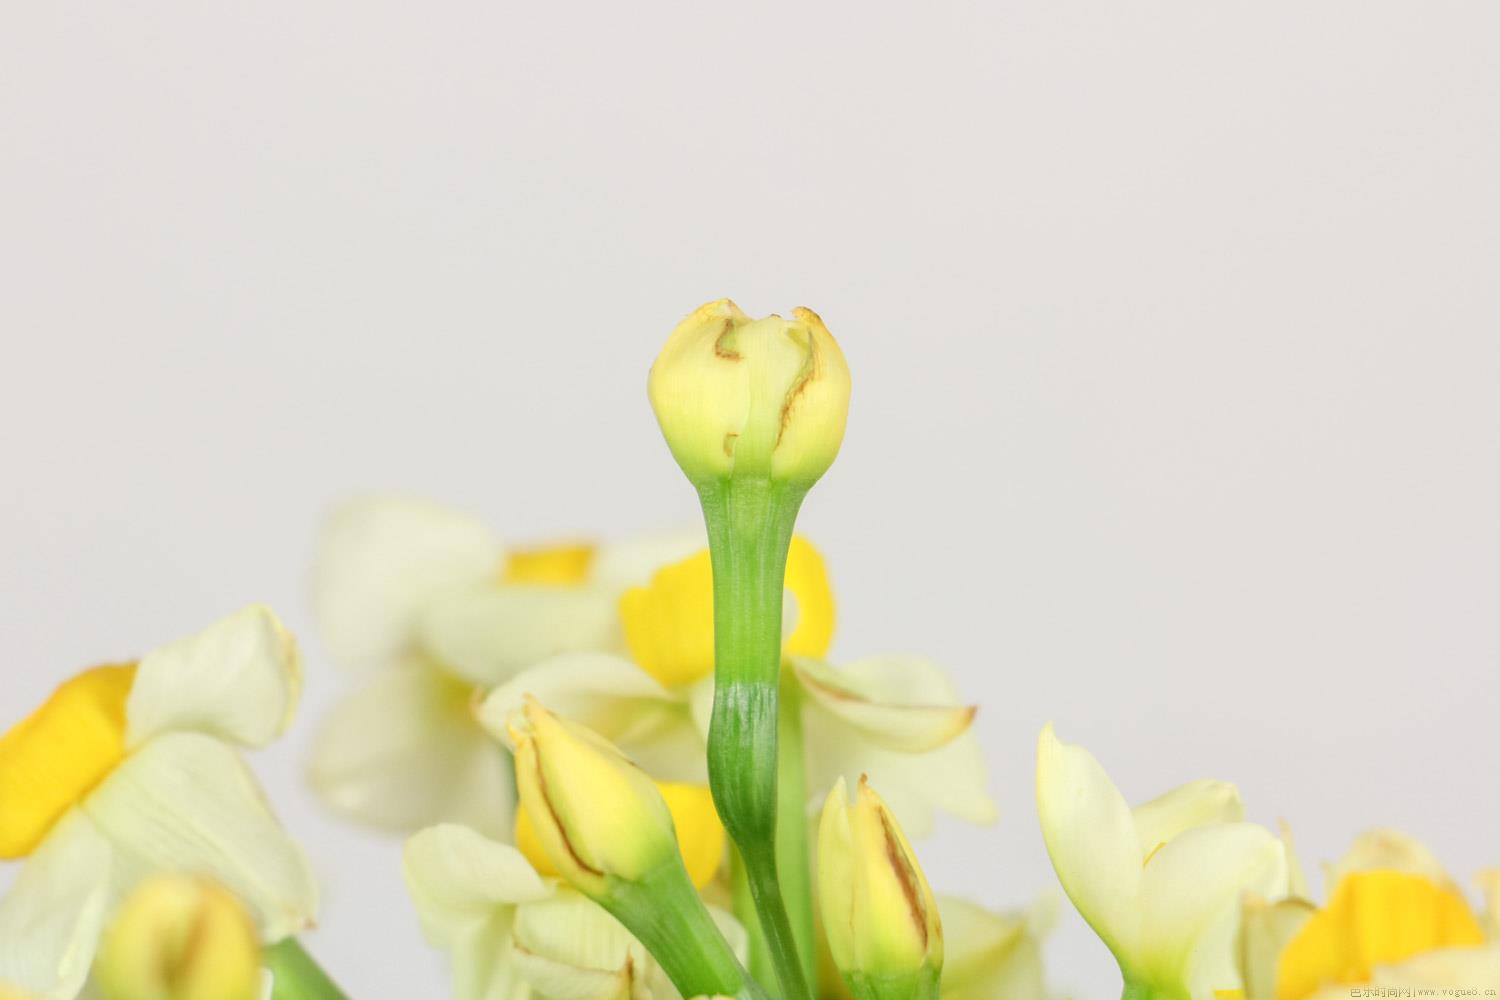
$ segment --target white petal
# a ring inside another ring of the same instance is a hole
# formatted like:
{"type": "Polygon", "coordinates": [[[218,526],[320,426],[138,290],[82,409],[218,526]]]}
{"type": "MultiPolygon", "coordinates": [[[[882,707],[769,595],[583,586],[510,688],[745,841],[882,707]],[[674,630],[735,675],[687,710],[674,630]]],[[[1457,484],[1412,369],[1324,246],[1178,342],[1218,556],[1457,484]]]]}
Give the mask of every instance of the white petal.
{"type": "Polygon", "coordinates": [[[805,708],[804,735],[810,789],[820,790],[831,787],[840,776],[852,784],[864,773],[881,794],[909,837],[920,838],[931,834],[939,810],[976,825],[994,823],[999,812],[989,790],[989,771],[981,748],[973,732],[966,732],[939,749],[925,753],[900,753],[868,742],[855,730],[814,703],[805,708]]]}
{"type": "Polygon", "coordinates": [[[82,808],[116,848],[116,886],[127,886],[154,869],[178,870],[211,876],[240,897],[253,912],[266,940],[275,941],[311,926],[317,912],[318,892],[306,858],[271,813],[255,779],[230,747],[215,739],[195,733],[173,733],[158,737],[130,756],[83,802],[82,808]]]}
{"type": "Polygon", "coordinates": [[[635,978],[647,979],[659,971],[644,949],[617,920],[596,903],[570,890],[562,890],[552,898],[520,907],[513,930],[519,973],[538,993],[554,1000],[630,1000],[635,978]]]}
{"type": "Polygon", "coordinates": [[[374,675],[367,684],[337,705],[326,720],[313,748],[308,774],[313,787],[329,806],[358,821],[390,832],[409,833],[444,820],[464,823],[489,836],[511,838],[515,801],[513,765],[505,748],[481,729],[472,713],[473,686],[415,659],[374,675]]]}
{"type": "Polygon", "coordinates": [[[526,670],[491,692],[478,711],[481,723],[500,739],[507,739],[507,725],[529,695],[556,714],[580,724],[603,736],[658,780],[706,784],[705,749],[684,698],[666,688],[627,659],[609,654],[580,653],[558,656],[526,670]]]}
{"type": "Polygon", "coordinates": [[[968,729],[975,715],[975,707],[956,704],[946,678],[937,667],[924,661],[869,660],[837,670],[818,660],[795,658],[792,663],[805,695],[855,730],[867,742],[893,751],[916,753],[930,751],[946,745],[968,729]],[[880,670],[898,661],[912,668],[912,673],[926,672],[940,682],[941,689],[915,692],[868,679],[861,667],[878,666],[880,670]]]}
{"type": "Polygon", "coordinates": [[[462,587],[500,577],[503,550],[492,531],[482,521],[424,500],[380,496],[354,501],[333,512],[324,528],[315,564],[314,599],[323,639],[335,660],[352,667],[379,665],[408,650],[417,613],[430,597],[450,587],[462,587]]]}
{"type": "Polygon", "coordinates": [[[294,715],[302,683],[302,664],[296,641],[270,609],[256,604],[230,616],[194,635],[148,653],[140,662],[127,702],[127,746],[134,748],[158,733],[169,731],[198,731],[245,746],[258,747],[268,744],[285,730],[294,715]]]}
{"type": "Polygon", "coordinates": [[[972,823],[993,823],[998,812],[988,787],[988,771],[981,748],[968,726],[972,710],[958,706],[956,693],[944,670],[929,660],[907,657],[876,657],[858,660],[833,672],[809,660],[795,661],[803,677],[821,680],[812,688],[826,688],[831,681],[856,697],[826,697],[811,688],[805,698],[805,734],[811,789],[829,788],[839,776],[851,782],[867,772],[910,837],[922,837],[931,832],[936,811],[944,811],[972,823]],[[937,744],[937,748],[917,753],[917,748],[937,744]]]}
{"type": "Polygon", "coordinates": [[[1039,819],[1051,860],[1065,891],[1088,923],[1123,964],[1130,962],[1140,947],[1141,850],[1130,808],[1097,760],[1084,748],[1059,742],[1049,723],[1041,735],[1038,748],[1037,790],[1039,819]]]}
{"type": "Polygon", "coordinates": [[[403,853],[403,873],[428,942],[447,953],[452,972],[454,1000],[523,1000],[530,995],[518,977],[511,934],[517,903],[546,898],[552,891],[515,849],[488,839],[465,827],[444,824],[421,831],[408,841],[403,853]]]}
{"type": "Polygon", "coordinates": [[[1489,990],[1488,996],[1500,988],[1500,947],[1491,946],[1439,949],[1392,966],[1377,967],[1372,978],[1372,985],[1386,987],[1403,987],[1479,991],[1489,990]]]}
{"type": "Polygon", "coordinates": [[[1240,978],[1234,944],[1240,920],[1242,895],[1249,892],[1269,899],[1286,895],[1287,869],[1284,847],[1279,839],[1263,828],[1246,822],[1197,827],[1181,834],[1152,855],[1143,872],[1141,883],[1143,951],[1139,969],[1157,983],[1186,982],[1193,997],[1213,997],[1213,991],[1239,988],[1240,978]]]}
{"type": "Polygon", "coordinates": [[[1426,846],[1414,837],[1393,829],[1375,829],[1359,835],[1344,856],[1335,864],[1326,866],[1327,885],[1335,886],[1347,875],[1354,872],[1384,869],[1400,871],[1421,876],[1441,885],[1457,887],[1437,858],[1426,846]]]}
{"type": "Polygon", "coordinates": [[[647,584],[658,569],[687,558],[707,548],[706,529],[700,524],[671,531],[631,537],[602,544],[595,555],[590,576],[592,581],[602,587],[616,591],[647,584]]]}
{"type": "Polygon", "coordinates": [[[1244,808],[1237,788],[1228,783],[1205,779],[1183,785],[1135,808],[1133,815],[1144,859],[1154,851],[1186,830],[1215,823],[1238,822],[1244,820],[1244,808]]]}
{"type": "Polygon", "coordinates": [[[80,990],[88,974],[110,902],[111,851],[108,843],[84,815],[74,811],[61,820],[25,863],[8,894],[0,902],[0,981],[40,1000],[71,1000],[80,990]]]}
{"type": "Polygon", "coordinates": [[[553,892],[516,848],[489,839],[468,828],[454,824],[442,824],[422,830],[409,839],[403,851],[403,873],[426,935],[435,946],[449,947],[461,941],[463,936],[498,916],[505,917],[517,904],[545,899],[553,892]]]}
{"type": "Polygon", "coordinates": [[[416,624],[421,646],[457,674],[484,686],[499,684],[523,670],[561,653],[619,650],[623,642],[615,596],[596,588],[569,589],[552,587],[489,586],[448,593],[428,605],[416,624]]]}
{"type": "Polygon", "coordinates": [[[942,974],[942,996],[947,1000],[1046,1000],[1048,995],[1045,985],[1039,935],[1034,931],[1034,919],[1029,914],[996,914],[969,902],[951,897],[939,897],[944,940],[944,964],[942,974]]]}

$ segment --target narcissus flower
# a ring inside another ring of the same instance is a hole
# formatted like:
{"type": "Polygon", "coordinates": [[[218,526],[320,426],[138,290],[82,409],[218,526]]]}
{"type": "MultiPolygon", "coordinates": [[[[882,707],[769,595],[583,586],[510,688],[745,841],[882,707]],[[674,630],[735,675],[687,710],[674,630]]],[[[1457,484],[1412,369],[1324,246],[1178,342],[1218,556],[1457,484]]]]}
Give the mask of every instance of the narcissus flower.
{"type": "Polygon", "coordinates": [[[1234,786],[1207,780],[1186,785],[1132,810],[1094,757],[1082,748],[1060,742],[1049,725],[1041,734],[1038,751],[1037,792],[1041,828],[1053,865],[1067,895],[1119,962],[1129,997],[1207,1000],[1242,987],[1235,954],[1241,895],[1249,891],[1277,898],[1286,895],[1289,869],[1284,844],[1264,828],[1243,822],[1243,808],[1234,786]]]}
{"type": "MultiPolygon", "coordinates": [[[[442,825],[419,832],[407,844],[404,856],[405,877],[429,943],[447,953],[453,974],[455,1000],[524,1000],[536,996],[576,997],[580,1000],[681,1000],[654,957],[612,916],[582,894],[542,878],[516,848],[490,840],[464,826],[442,825]]],[[[743,959],[748,943],[743,929],[726,912],[710,910],[717,925],[743,959]]]]}
{"type": "Polygon", "coordinates": [[[843,779],[838,780],[824,805],[818,838],[818,882],[822,917],[832,958],[857,998],[904,1000],[937,996],[937,987],[944,960],[944,937],[937,903],[908,840],[885,804],[862,777],[851,805],[843,779]]]}
{"type": "Polygon", "coordinates": [[[583,651],[625,651],[617,604],[624,588],[646,581],[657,567],[703,546],[702,530],[602,544],[568,544],[539,549],[507,550],[484,522],[426,501],[377,496],[348,504],[333,514],[322,536],[315,574],[315,598],[324,641],[340,663],[367,671],[366,684],[331,714],[314,749],[310,770],[313,786],[339,812],[378,828],[407,833],[441,820],[459,820],[498,838],[510,835],[515,794],[510,764],[472,718],[475,695],[554,655],[583,651]]]}
{"type": "Polygon", "coordinates": [[[260,996],[263,978],[260,941],[249,915],[234,895],[210,880],[197,876],[158,875],[147,878],[128,896],[105,935],[95,966],[95,979],[107,1000],[251,1000],[260,996]]]}
{"type": "Polygon", "coordinates": [[[677,325],[651,369],[648,387],[651,402],[671,452],[694,484],[742,475],[810,486],[826,471],[836,456],[844,434],[850,394],[850,375],[841,350],[819,317],[809,309],[797,308],[789,320],[774,315],[755,321],[726,298],[702,306],[677,325]]]}
{"type": "Polygon", "coordinates": [[[1364,834],[1328,873],[1334,889],[1322,909],[1295,898],[1268,903],[1253,899],[1246,902],[1244,956],[1246,996],[1253,1000],[1329,1000],[1350,995],[1350,986],[1500,988],[1500,948],[1488,944],[1479,918],[1433,855],[1416,840],[1394,831],[1382,830],[1364,834]]]}
{"type": "Polygon", "coordinates": [[[278,824],[236,749],[262,747],[279,735],[292,718],[301,687],[300,661],[294,641],[268,609],[252,606],[199,634],[148,653],[136,664],[95,668],[67,681],[43,706],[0,738],[0,857],[27,859],[10,892],[0,903],[0,981],[49,1000],[75,996],[89,971],[106,917],[122,891],[157,869],[189,871],[214,879],[246,904],[264,941],[275,941],[311,925],[317,908],[317,890],[304,855],[278,824]]]}

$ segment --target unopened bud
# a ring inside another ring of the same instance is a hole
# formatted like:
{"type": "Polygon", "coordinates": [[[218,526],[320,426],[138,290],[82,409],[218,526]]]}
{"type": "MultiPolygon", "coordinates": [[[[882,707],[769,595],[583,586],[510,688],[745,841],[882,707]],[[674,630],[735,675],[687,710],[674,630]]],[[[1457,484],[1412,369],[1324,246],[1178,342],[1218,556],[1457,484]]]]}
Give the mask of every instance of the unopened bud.
{"type": "Polygon", "coordinates": [[[223,887],[204,878],[179,875],[157,875],[145,881],[127,898],[102,942],[95,969],[97,983],[108,1000],[251,1000],[259,995],[262,980],[260,943],[253,923],[240,901],[223,887]]]}
{"type": "Polygon", "coordinates": [[[755,321],[725,298],[699,308],[676,327],[652,367],[648,387],[652,406],[674,457],[692,482],[699,483],[743,475],[811,486],[834,461],[845,431],[850,391],[850,374],[839,346],[816,314],[805,308],[795,309],[790,320],[774,315],[755,321]]]}
{"type": "Polygon", "coordinates": [[[823,810],[819,836],[819,885],[823,919],[833,959],[857,997],[904,998],[932,996],[943,962],[943,935],[936,901],[907,839],[888,808],[862,777],[852,806],[849,802],[844,782],[841,778],[830,794],[823,810]]]}

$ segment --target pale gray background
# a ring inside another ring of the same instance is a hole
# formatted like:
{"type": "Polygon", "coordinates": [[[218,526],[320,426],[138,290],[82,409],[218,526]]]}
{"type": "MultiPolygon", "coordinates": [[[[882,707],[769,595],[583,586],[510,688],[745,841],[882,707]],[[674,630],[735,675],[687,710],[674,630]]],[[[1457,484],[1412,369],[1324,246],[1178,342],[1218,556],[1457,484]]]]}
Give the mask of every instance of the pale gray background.
{"type": "MultiPolygon", "coordinates": [[[[359,997],[436,996],[442,965],[422,944],[397,873],[398,845],[331,821],[302,787],[299,767],[312,725],[343,689],[310,623],[305,573],[319,515],[343,496],[380,487],[427,494],[483,513],[515,540],[660,527],[694,517],[694,499],[659,440],[643,393],[647,365],[678,317],[724,294],[755,314],[814,306],[844,344],[857,386],[844,455],[810,500],[803,524],[831,556],[843,614],[836,652],[921,651],[941,657],[976,700],[1004,819],[995,830],[946,829],[923,853],[935,883],[1018,906],[1051,882],[1031,803],[1033,740],[1046,719],[1095,750],[1134,799],[1204,774],[1238,780],[1258,820],[1293,820],[1309,861],[1333,857],[1362,826],[1396,823],[1426,837],[1459,874],[1500,859],[1493,771],[1500,639],[1500,236],[1500,5],[1484,2],[1164,3],[515,5],[279,2],[9,4],[0,11],[0,419],[4,463],[1,723],[17,720],[69,672],[179,636],[252,599],[272,602],[308,642],[309,692],[294,737],[255,760],[287,822],[306,842],[327,882],[325,923],[309,944],[359,997]]],[[[1074,919],[1052,947],[1056,983],[1086,998],[1114,995],[1111,962],[1074,919]]]]}

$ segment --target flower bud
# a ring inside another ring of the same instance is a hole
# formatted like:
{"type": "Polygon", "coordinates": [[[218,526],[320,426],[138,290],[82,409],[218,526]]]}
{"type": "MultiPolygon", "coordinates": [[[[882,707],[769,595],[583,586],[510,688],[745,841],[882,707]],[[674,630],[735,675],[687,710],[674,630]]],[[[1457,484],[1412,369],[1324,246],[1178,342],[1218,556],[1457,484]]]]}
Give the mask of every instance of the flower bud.
{"type": "Polygon", "coordinates": [[[652,779],[595,732],[557,717],[530,698],[508,727],[514,747],[518,792],[538,842],[561,876],[583,892],[596,898],[608,892],[611,878],[636,883],[679,856],[671,813],[652,779]]]}
{"type": "Polygon", "coordinates": [[[832,957],[857,997],[904,998],[932,995],[943,963],[943,935],[936,901],[906,838],[886,805],[862,776],[852,807],[842,779],[835,785],[823,809],[819,836],[819,889],[823,920],[832,957]]]}
{"type": "Polygon", "coordinates": [[[775,315],[754,321],[727,298],[701,307],[677,326],[652,367],[648,387],[652,406],[675,459],[694,484],[744,475],[811,486],[832,463],[840,447],[846,423],[850,390],[850,374],[839,346],[816,314],[805,308],[794,309],[791,321],[775,315]]]}
{"type": "Polygon", "coordinates": [[[254,926],[240,901],[221,886],[204,878],[179,875],[158,875],[145,880],[125,901],[102,942],[94,971],[99,985],[108,1000],[251,1000],[259,995],[262,981],[260,943],[254,926]]]}

